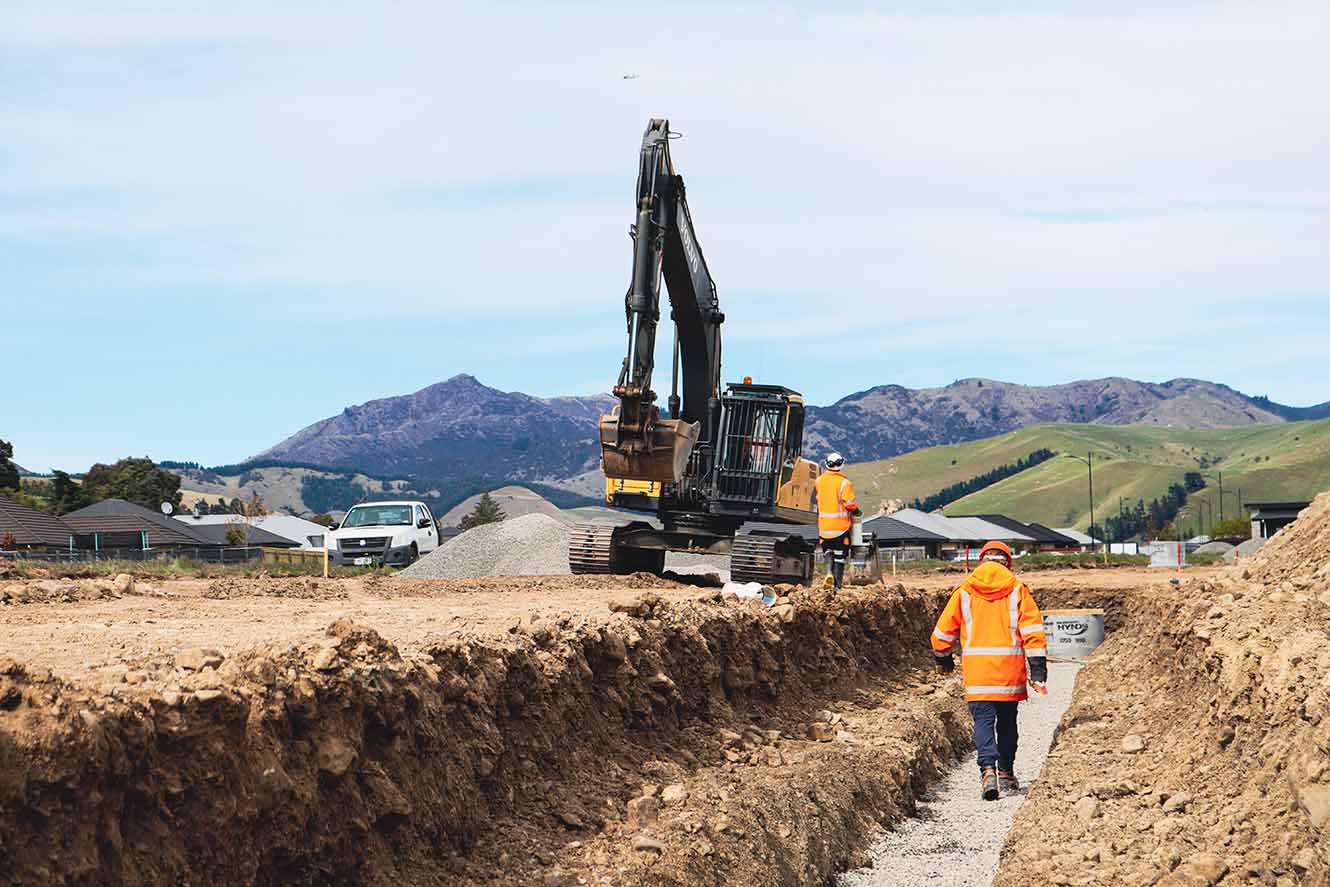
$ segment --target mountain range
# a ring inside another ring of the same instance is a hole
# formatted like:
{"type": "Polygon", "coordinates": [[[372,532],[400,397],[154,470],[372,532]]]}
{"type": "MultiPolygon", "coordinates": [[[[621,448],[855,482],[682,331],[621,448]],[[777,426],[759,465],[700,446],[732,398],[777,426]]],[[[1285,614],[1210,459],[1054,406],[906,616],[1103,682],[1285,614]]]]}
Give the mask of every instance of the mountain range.
{"type": "MultiPolygon", "coordinates": [[[[465,478],[470,483],[541,482],[559,485],[597,468],[596,420],[616,402],[611,396],[541,398],[489,388],[470,375],[459,375],[413,393],[369,401],[311,425],[254,457],[357,469],[380,475],[410,475],[433,484],[465,478]]],[[[849,395],[828,406],[808,408],[804,452],[813,457],[835,448],[853,462],[888,458],[926,447],[971,441],[1047,422],[1161,426],[1195,429],[1232,428],[1330,417],[1330,402],[1304,408],[1286,406],[1209,381],[1184,378],[1155,384],[1122,378],[1106,378],[1049,386],[1026,386],[986,379],[964,379],[939,388],[913,389],[887,384],[849,395]]]]}

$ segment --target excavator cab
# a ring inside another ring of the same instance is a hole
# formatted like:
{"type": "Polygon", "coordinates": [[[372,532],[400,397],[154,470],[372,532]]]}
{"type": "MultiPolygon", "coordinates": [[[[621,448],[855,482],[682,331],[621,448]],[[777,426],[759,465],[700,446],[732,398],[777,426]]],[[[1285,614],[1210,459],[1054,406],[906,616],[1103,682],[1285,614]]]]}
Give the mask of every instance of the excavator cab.
{"type": "Polygon", "coordinates": [[[807,522],[813,510],[813,493],[817,476],[817,465],[801,457],[805,408],[801,394],[780,386],[754,384],[747,379],[743,384],[730,384],[721,399],[721,418],[714,483],[712,513],[742,515],[750,520],[807,522]]]}

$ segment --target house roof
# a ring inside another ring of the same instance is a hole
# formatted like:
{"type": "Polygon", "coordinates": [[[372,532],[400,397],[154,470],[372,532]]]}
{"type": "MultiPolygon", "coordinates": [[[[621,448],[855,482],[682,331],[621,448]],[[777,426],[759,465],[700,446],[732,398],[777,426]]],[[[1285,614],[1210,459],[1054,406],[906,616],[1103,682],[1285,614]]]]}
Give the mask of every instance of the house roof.
{"type": "Polygon", "coordinates": [[[1073,528],[1056,528],[1056,532],[1062,535],[1072,539],[1079,545],[1092,545],[1099,544],[1100,540],[1094,538],[1073,528]]]}
{"type": "Polygon", "coordinates": [[[7,533],[12,533],[17,544],[29,545],[67,546],[73,530],[58,517],[24,506],[0,496],[0,538],[7,533]]]}
{"type": "Polygon", "coordinates": [[[1060,545],[1073,545],[1078,544],[1076,540],[1064,534],[1036,522],[1027,525],[1030,529],[1035,532],[1037,540],[1043,542],[1049,542],[1060,545]]]}
{"type": "MultiPolygon", "coordinates": [[[[269,531],[259,526],[251,525],[248,530],[246,543],[250,546],[300,547],[302,543],[298,540],[293,540],[269,531]]],[[[216,546],[231,547],[232,543],[228,540],[227,536],[230,526],[226,524],[204,524],[191,529],[207,540],[207,544],[216,546]]]]}
{"type": "MultiPolygon", "coordinates": [[[[283,539],[296,543],[305,548],[321,548],[323,536],[329,531],[326,526],[288,514],[270,514],[250,519],[251,525],[283,539]],[[311,541],[310,536],[319,538],[318,545],[311,541]]],[[[188,526],[196,528],[212,525],[224,525],[235,519],[235,515],[177,515],[175,519],[188,526]]]]}
{"type": "Polygon", "coordinates": [[[969,516],[967,517],[950,517],[951,520],[971,531],[975,537],[985,542],[996,540],[1012,542],[1033,542],[1034,538],[1025,532],[1025,527],[1017,522],[1011,522],[1022,529],[1018,530],[1006,525],[993,523],[982,517],[969,516]]]}
{"type": "Polygon", "coordinates": [[[1068,544],[1075,544],[1071,539],[1041,525],[1035,524],[1025,524],[1013,518],[997,514],[971,515],[988,523],[1022,535],[1032,541],[1043,543],[1068,544]]]}
{"type": "Polygon", "coordinates": [[[946,541],[946,537],[899,520],[889,515],[882,515],[864,521],[865,531],[875,533],[878,542],[922,542],[926,543],[946,541]]]}
{"type": "Polygon", "coordinates": [[[926,513],[917,509],[908,508],[892,513],[890,517],[898,521],[934,534],[947,541],[960,542],[980,542],[986,540],[975,534],[971,528],[943,515],[926,513]]]}
{"type": "Polygon", "coordinates": [[[65,515],[63,520],[78,533],[148,532],[151,543],[158,545],[201,545],[210,546],[216,544],[186,524],[133,503],[118,499],[107,499],[65,515]]]}

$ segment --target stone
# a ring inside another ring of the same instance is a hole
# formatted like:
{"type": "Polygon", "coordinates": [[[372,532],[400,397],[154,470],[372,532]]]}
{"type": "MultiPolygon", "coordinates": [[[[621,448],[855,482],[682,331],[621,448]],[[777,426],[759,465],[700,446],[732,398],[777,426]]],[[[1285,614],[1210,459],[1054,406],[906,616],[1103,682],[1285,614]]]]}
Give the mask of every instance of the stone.
{"type": "Polygon", "coordinates": [[[836,737],[837,732],[832,725],[821,721],[809,723],[807,730],[807,735],[808,739],[818,742],[832,742],[836,737]]]}
{"type": "Polygon", "coordinates": [[[1192,857],[1156,883],[1156,887],[1211,887],[1219,882],[1229,871],[1228,865],[1221,859],[1211,854],[1202,853],[1192,857]]]}
{"type": "Polygon", "coordinates": [[[603,637],[603,645],[606,658],[614,662],[621,663],[627,660],[627,651],[626,646],[622,637],[615,633],[607,631],[602,631],[603,637]]]}
{"type": "Polygon", "coordinates": [[[330,671],[337,669],[338,653],[335,647],[327,646],[322,646],[314,656],[311,662],[312,667],[320,671],[330,671]]]}
{"type": "Polygon", "coordinates": [[[225,658],[218,650],[203,648],[191,648],[182,651],[176,655],[175,660],[176,667],[192,671],[200,671],[206,668],[216,668],[222,664],[225,658]]]}
{"type": "Polygon", "coordinates": [[[836,732],[836,741],[843,743],[854,743],[854,735],[848,731],[841,730],[836,732]]]}
{"type": "Polygon", "coordinates": [[[683,784],[672,784],[664,788],[661,793],[661,801],[666,806],[673,806],[685,802],[688,797],[688,792],[686,788],[683,784]]]}
{"type": "Polygon", "coordinates": [[[793,605],[788,604],[783,604],[772,607],[772,613],[780,622],[788,624],[793,622],[795,613],[793,605]]]}
{"type": "Polygon", "coordinates": [[[639,835],[634,838],[632,846],[634,851],[641,852],[654,852],[663,854],[666,848],[662,842],[648,835],[639,835]]]}
{"type": "Polygon", "coordinates": [[[652,795],[631,799],[627,806],[627,825],[630,830],[635,830],[652,826],[658,821],[660,809],[660,801],[652,795]]]}
{"type": "Polygon", "coordinates": [[[199,703],[207,703],[222,697],[223,693],[221,690],[208,688],[210,689],[200,689],[194,692],[193,696],[199,703]]]}
{"type": "Polygon", "coordinates": [[[132,593],[134,589],[134,578],[129,574],[122,573],[116,575],[112,581],[112,590],[118,595],[127,595],[132,593]]]}
{"type": "Polygon", "coordinates": [[[1124,753],[1131,754],[1138,753],[1145,750],[1146,744],[1144,737],[1139,734],[1131,733],[1123,737],[1121,744],[1121,748],[1124,753]]]}
{"type": "Polygon", "coordinates": [[[1099,799],[1091,795],[1087,795],[1076,802],[1073,809],[1078,818],[1084,823],[1089,823],[1102,815],[1102,804],[1099,799]]]}
{"type": "Polygon", "coordinates": [[[345,740],[339,737],[334,736],[326,738],[319,743],[317,753],[319,770],[340,777],[346,773],[357,756],[355,748],[345,740]]]}
{"type": "Polygon", "coordinates": [[[1308,783],[1299,787],[1297,791],[1298,804],[1307,815],[1312,825],[1319,830],[1325,828],[1330,819],[1330,785],[1308,783]]]}
{"type": "Polygon", "coordinates": [[[125,672],[124,679],[126,683],[138,685],[147,681],[147,674],[143,671],[132,670],[125,672]]]}
{"type": "Polygon", "coordinates": [[[1163,840],[1175,835],[1183,829],[1183,824],[1179,818],[1164,818],[1158,820],[1153,823],[1151,829],[1155,836],[1163,840]]]}
{"type": "Polygon", "coordinates": [[[1317,859],[1315,851],[1310,847],[1305,847],[1294,856],[1292,862],[1292,866],[1299,875],[1304,874],[1315,865],[1317,859]]]}
{"type": "Polygon", "coordinates": [[[1191,795],[1185,792],[1183,792],[1170,796],[1163,804],[1163,809],[1164,813],[1182,812],[1193,800],[1191,795]]]}

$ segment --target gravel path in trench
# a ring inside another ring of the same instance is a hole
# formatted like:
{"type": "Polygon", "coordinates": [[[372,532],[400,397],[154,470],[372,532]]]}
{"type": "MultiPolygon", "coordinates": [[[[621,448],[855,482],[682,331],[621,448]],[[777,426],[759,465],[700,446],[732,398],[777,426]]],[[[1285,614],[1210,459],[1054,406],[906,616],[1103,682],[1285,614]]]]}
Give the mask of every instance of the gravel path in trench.
{"type": "Polygon", "coordinates": [[[979,798],[977,762],[973,752],[929,793],[919,807],[919,817],[904,821],[874,848],[872,866],[844,874],[837,879],[835,887],[923,887],[930,884],[952,887],[989,887],[998,868],[998,853],[1031,781],[1038,776],[1058,722],[1071,701],[1073,684],[1080,664],[1071,662],[1050,662],[1049,694],[1044,697],[1034,696],[1019,708],[1018,730],[1020,741],[1015,770],[1023,785],[1019,793],[989,803],[979,798]]]}

